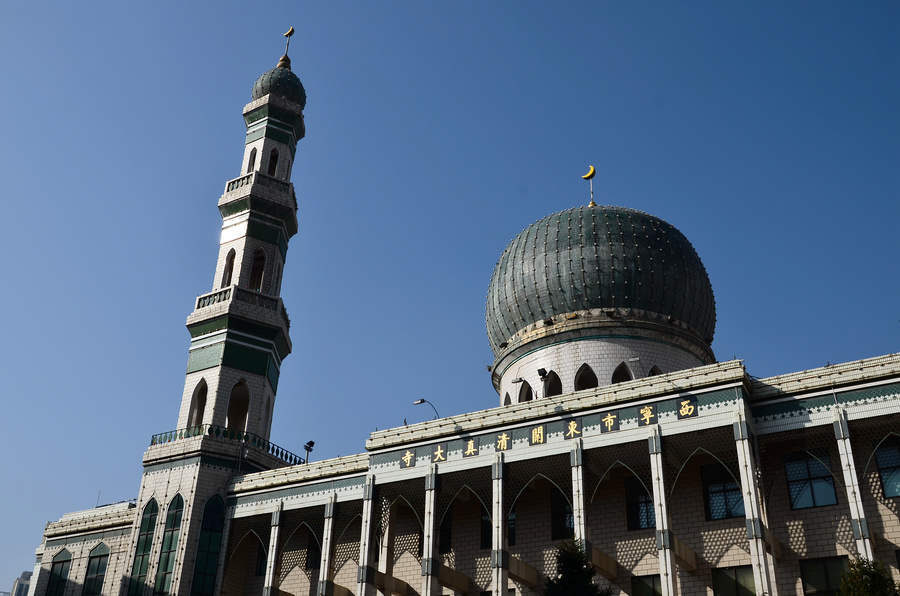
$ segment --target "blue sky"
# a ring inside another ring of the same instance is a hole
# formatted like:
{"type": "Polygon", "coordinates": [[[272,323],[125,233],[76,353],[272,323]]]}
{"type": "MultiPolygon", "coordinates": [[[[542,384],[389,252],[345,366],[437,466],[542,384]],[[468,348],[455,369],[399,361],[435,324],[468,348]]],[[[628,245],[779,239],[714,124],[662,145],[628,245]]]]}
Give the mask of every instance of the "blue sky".
{"type": "Polygon", "coordinates": [[[588,188],[579,176],[594,164],[596,202],[633,207],[661,217],[685,232],[704,261],[716,295],[718,320],[713,348],[720,360],[743,359],[751,375],[762,377],[898,351],[900,277],[897,264],[900,191],[900,4],[788,2],[475,2],[163,3],[5,3],[0,28],[4,129],[0,158],[5,228],[0,240],[7,276],[0,298],[0,370],[5,381],[0,467],[0,591],[32,566],[44,523],[73,510],[135,497],[149,437],[175,427],[190,339],[183,325],[195,297],[211,290],[221,221],[215,205],[226,181],[239,175],[244,135],[241,113],[256,77],[277,63],[288,26],[296,27],[290,56],[309,96],[293,179],[299,202],[300,231],[291,243],[281,292],[292,320],[293,353],[283,367],[271,439],[296,453],[307,440],[315,440],[314,459],[361,452],[370,431],[431,418],[432,409],[411,403],[424,396],[445,416],[497,405],[486,367],[492,360],[484,326],[484,300],[493,266],[505,246],[520,230],[549,213],[588,203],[588,188]]]}

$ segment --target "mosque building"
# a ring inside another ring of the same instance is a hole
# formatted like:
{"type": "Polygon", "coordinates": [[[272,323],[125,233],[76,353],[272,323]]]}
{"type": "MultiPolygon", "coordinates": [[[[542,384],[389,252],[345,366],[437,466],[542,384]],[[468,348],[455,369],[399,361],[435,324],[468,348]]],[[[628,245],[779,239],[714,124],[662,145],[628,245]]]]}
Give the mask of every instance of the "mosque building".
{"type": "Polygon", "coordinates": [[[365,453],[311,463],[269,442],[280,368],[291,351],[291,322],[279,294],[288,241],[298,230],[296,197],[290,178],[297,143],[304,137],[305,90],[286,56],[256,81],[243,112],[247,133],[239,176],[227,182],[218,203],[223,225],[211,292],[198,297],[186,323],[191,339],[177,430],[153,435],[143,458],[143,473],[137,500],[68,514],[46,526],[39,548],[29,595],[286,595],[534,595],[555,572],[553,552],[562,540],[579,540],[604,586],[617,595],[756,595],[834,594],[839,576],[850,558],[878,559],[900,578],[900,353],[761,379],[751,376],[739,360],[718,362],[711,348],[717,314],[712,286],[699,256],[685,236],[666,221],[632,209],[591,204],[548,215],[516,236],[501,255],[488,287],[486,321],[498,407],[375,432],[367,440],[365,453]]]}

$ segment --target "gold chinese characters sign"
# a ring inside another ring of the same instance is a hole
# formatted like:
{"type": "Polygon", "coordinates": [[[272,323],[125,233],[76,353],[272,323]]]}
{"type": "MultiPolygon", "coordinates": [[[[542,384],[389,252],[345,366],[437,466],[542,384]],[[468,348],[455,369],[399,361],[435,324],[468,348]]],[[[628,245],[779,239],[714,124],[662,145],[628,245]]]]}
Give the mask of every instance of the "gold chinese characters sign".
{"type": "MultiPolygon", "coordinates": [[[[579,417],[564,419],[557,422],[546,423],[531,427],[517,429],[517,433],[524,431],[524,436],[517,434],[521,439],[527,437],[528,446],[543,445],[548,443],[552,431],[558,438],[560,431],[564,440],[580,438],[584,432],[583,419],[579,417]]],[[[513,429],[508,429],[498,433],[473,437],[458,437],[462,440],[461,454],[464,459],[480,455],[483,446],[492,447],[494,452],[505,451],[513,449],[513,429]]],[[[694,395],[668,401],[667,412],[675,411],[678,421],[699,416],[698,399],[694,395]]],[[[660,403],[633,406],[638,426],[648,426],[658,424],[660,403]]],[[[606,433],[620,431],[621,410],[612,410],[599,413],[599,433],[606,433]]],[[[443,442],[419,449],[424,459],[428,448],[429,460],[433,464],[448,461],[450,442],[443,442]]],[[[406,449],[398,452],[400,468],[411,468],[416,466],[417,453],[415,449],[406,449]]],[[[626,414],[626,420],[634,418],[626,414]]]]}

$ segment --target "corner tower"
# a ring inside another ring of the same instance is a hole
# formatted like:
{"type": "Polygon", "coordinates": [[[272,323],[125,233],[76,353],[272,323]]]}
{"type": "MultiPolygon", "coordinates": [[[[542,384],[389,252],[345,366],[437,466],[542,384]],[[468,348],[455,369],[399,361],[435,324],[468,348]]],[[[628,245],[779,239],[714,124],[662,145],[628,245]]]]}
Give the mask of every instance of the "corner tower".
{"type": "Polygon", "coordinates": [[[279,294],[289,239],[297,232],[297,201],[290,178],[297,143],[304,135],[305,90],[285,54],[274,68],[262,74],[253,86],[250,101],[243,110],[247,133],[239,176],[227,182],[217,204],[223,221],[220,245],[211,291],[198,297],[186,322],[191,338],[184,390],[175,430],[154,435],[142,461],[144,468],[130,548],[119,593],[129,595],[213,595],[219,590],[221,542],[228,530],[225,523],[225,490],[232,476],[301,463],[301,458],[269,442],[272,417],[281,364],[291,350],[290,321],[279,294]]]}

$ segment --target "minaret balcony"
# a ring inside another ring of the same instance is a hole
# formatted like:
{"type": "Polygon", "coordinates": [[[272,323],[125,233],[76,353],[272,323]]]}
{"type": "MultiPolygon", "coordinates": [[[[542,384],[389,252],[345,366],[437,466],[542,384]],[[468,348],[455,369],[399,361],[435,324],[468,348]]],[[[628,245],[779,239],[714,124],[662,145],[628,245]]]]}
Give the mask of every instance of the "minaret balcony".
{"type": "Polygon", "coordinates": [[[188,318],[188,325],[195,321],[225,314],[232,314],[247,315],[255,311],[257,315],[253,318],[262,319],[262,322],[283,324],[286,329],[290,331],[290,320],[280,298],[271,296],[252,290],[236,286],[233,286],[199,296],[196,302],[194,311],[188,318]]]}
{"type": "Polygon", "coordinates": [[[284,193],[291,194],[292,190],[292,184],[282,181],[270,176],[262,174],[261,172],[255,171],[226,182],[225,192],[228,193],[253,184],[257,184],[264,187],[271,188],[284,193]]]}
{"type": "Polygon", "coordinates": [[[303,458],[254,434],[209,424],[195,426],[152,435],[146,459],[153,460],[176,454],[182,455],[196,449],[207,452],[217,452],[223,454],[237,453],[239,458],[264,469],[269,469],[305,463],[303,458]],[[162,453],[169,451],[173,453],[162,453]]]}
{"type": "Polygon", "coordinates": [[[292,183],[255,171],[231,180],[226,183],[224,192],[218,202],[220,212],[223,217],[228,217],[244,210],[257,210],[271,217],[275,217],[284,221],[289,237],[296,233],[297,229],[296,215],[297,203],[295,192],[292,183]]]}

